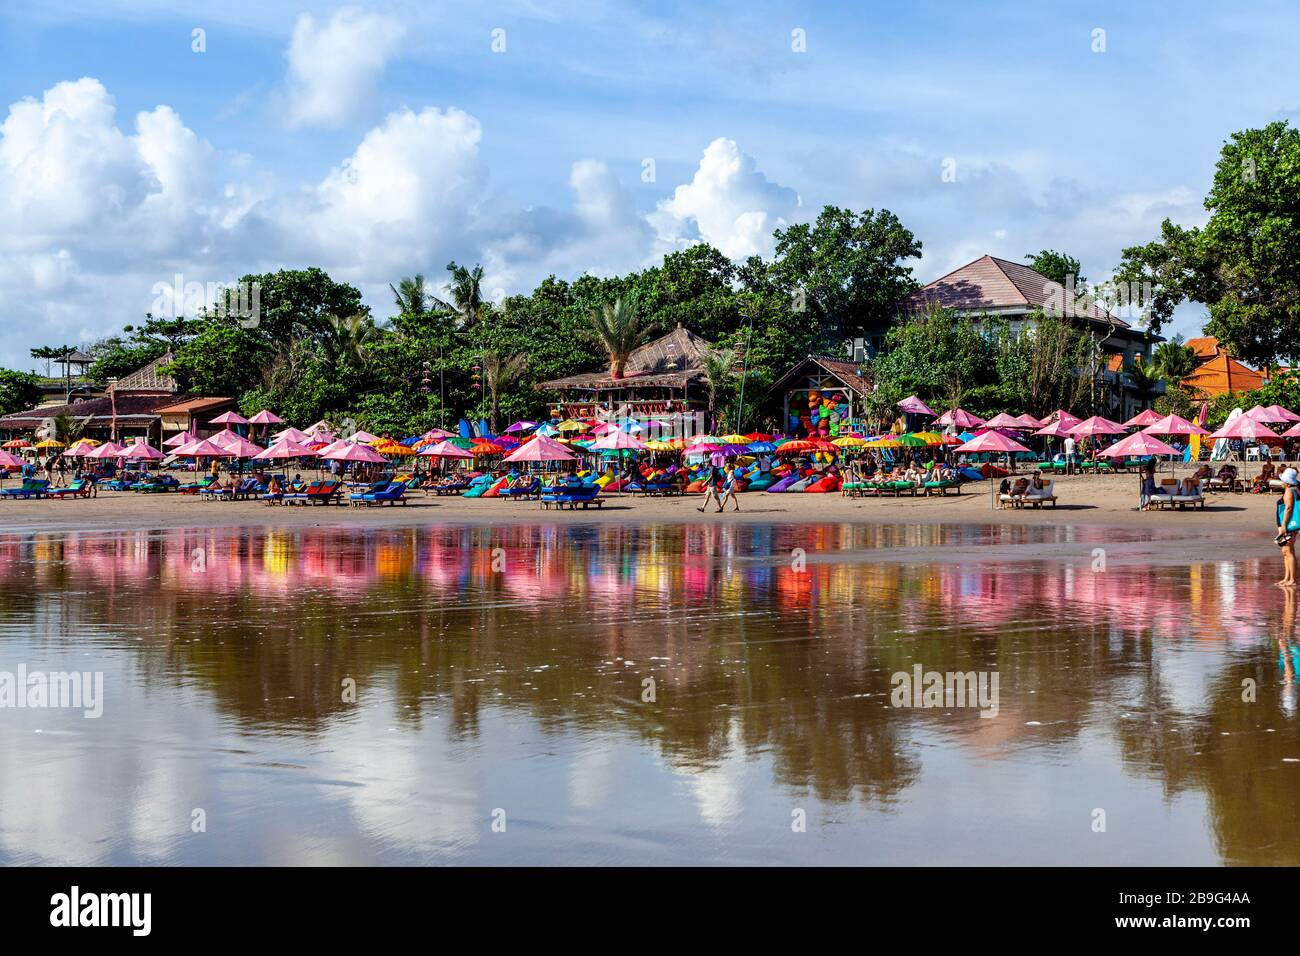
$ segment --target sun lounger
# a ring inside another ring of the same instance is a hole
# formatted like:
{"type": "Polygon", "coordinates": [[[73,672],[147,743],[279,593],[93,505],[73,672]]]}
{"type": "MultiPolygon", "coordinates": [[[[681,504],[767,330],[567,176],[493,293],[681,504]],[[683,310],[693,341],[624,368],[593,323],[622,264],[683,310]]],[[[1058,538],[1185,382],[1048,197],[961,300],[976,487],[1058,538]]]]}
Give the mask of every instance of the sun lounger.
{"type": "Polygon", "coordinates": [[[77,479],[64,488],[50,489],[47,493],[48,497],[59,499],[77,497],[90,498],[94,487],[84,479],[77,479]]]}
{"type": "Polygon", "coordinates": [[[1021,498],[1020,502],[1021,506],[1027,506],[1038,508],[1048,503],[1055,507],[1058,499],[1053,492],[1054,481],[1045,481],[1043,488],[1030,487],[1021,498]]]}
{"type": "Polygon", "coordinates": [[[43,498],[47,497],[49,490],[49,481],[44,479],[24,479],[20,488],[0,490],[0,497],[18,499],[43,498]]]}
{"type": "Polygon", "coordinates": [[[961,482],[955,479],[948,480],[928,481],[923,484],[924,493],[927,497],[933,494],[938,494],[941,496],[946,496],[949,490],[953,490],[958,495],[962,494],[960,488],[961,482]]]}
{"type": "Polygon", "coordinates": [[[499,498],[519,500],[527,500],[539,496],[541,492],[541,483],[540,478],[534,478],[530,483],[521,486],[504,488],[497,494],[499,498]]]}
{"type": "Polygon", "coordinates": [[[1165,478],[1160,480],[1160,486],[1153,494],[1148,497],[1148,505],[1157,508],[1168,507],[1174,505],[1174,497],[1179,491],[1179,483],[1177,479],[1171,478],[1165,478]]]}
{"type": "Polygon", "coordinates": [[[363,506],[406,504],[405,485],[399,482],[391,482],[384,489],[372,492],[356,493],[349,495],[349,504],[355,507],[363,506]]]}
{"type": "Polygon", "coordinates": [[[580,506],[585,509],[591,504],[601,508],[604,502],[600,495],[601,488],[593,485],[562,489],[554,494],[543,494],[541,498],[542,507],[549,509],[551,507],[575,509],[580,506]]]}
{"type": "Polygon", "coordinates": [[[1201,488],[1200,479],[1188,478],[1181,481],[1178,493],[1173,496],[1172,503],[1181,510],[1188,507],[1194,508],[1198,506],[1204,510],[1205,500],[1201,488]]]}

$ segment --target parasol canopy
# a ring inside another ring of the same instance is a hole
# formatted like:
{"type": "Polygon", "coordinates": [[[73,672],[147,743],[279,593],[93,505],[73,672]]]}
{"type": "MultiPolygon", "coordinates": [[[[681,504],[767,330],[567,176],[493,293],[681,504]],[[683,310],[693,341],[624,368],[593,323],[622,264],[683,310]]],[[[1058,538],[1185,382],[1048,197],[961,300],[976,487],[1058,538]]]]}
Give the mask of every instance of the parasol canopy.
{"type": "Polygon", "coordinates": [[[988,420],[983,423],[984,427],[989,428],[1022,429],[1027,426],[1017,418],[1005,413],[1001,413],[988,420]]]}
{"type": "Polygon", "coordinates": [[[1142,431],[1150,435],[1208,435],[1209,431],[1177,415],[1170,414],[1146,426],[1142,431]]]}
{"type": "Polygon", "coordinates": [[[1124,423],[1125,428],[1135,427],[1140,428],[1145,428],[1159,421],[1162,417],[1153,409],[1145,409],[1124,423]]]}
{"type": "Polygon", "coordinates": [[[985,419],[959,408],[942,414],[936,422],[940,425],[952,425],[964,429],[972,428],[983,424],[985,419]]]}
{"type": "Polygon", "coordinates": [[[109,441],[84,454],[84,458],[104,459],[108,459],[124,457],[128,449],[111,441],[109,441]]]}
{"type": "Polygon", "coordinates": [[[316,452],[303,444],[286,439],[281,439],[253,457],[260,460],[288,459],[302,457],[316,457],[316,452]]]}
{"type": "Polygon", "coordinates": [[[574,461],[578,459],[562,445],[553,439],[544,436],[540,436],[530,441],[525,443],[505,457],[504,461],[512,462],[574,461]]]}
{"type": "Polygon", "coordinates": [[[282,419],[268,410],[264,409],[253,416],[248,422],[249,424],[260,425],[266,425],[282,423],[282,419]]]}
{"type": "Polygon", "coordinates": [[[596,440],[591,448],[599,450],[614,450],[618,451],[631,450],[639,451],[645,449],[646,443],[621,429],[615,429],[596,440]]]}
{"type": "Polygon", "coordinates": [[[0,450],[0,468],[21,468],[25,464],[22,460],[8,452],[0,450]]]}
{"type": "Polygon", "coordinates": [[[1160,455],[1177,456],[1181,454],[1178,450],[1154,437],[1149,431],[1140,431],[1119,441],[1098,453],[1098,457],[1140,457],[1152,455],[1160,455]]]}
{"type": "MultiPolygon", "coordinates": [[[[223,457],[235,457],[233,453],[225,448],[218,445],[206,439],[191,442],[173,449],[173,454],[179,457],[208,457],[212,458],[223,457]]],[[[108,446],[102,446],[97,452],[108,446]]]]}
{"type": "Polygon", "coordinates": [[[147,442],[139,441],[128,447],[125,457],[134,460],[140,460],[153,461],[160,460],[165,457],[164,453],[157,449],[151,446],[147,442]]]}
{"type": "Polygon", "coordinates": [[[209,424],[218,425],[216,424],[224,425],[239,424],[246,425],[250,421],[232,410],[210,420],[209,424]]]}
{"type": "Polygon", "coordinates": [[[1092,416],[1070,429],[1069,434],[1074,437],[1092,437],[1100,435],[1119,434],[1125,434],[1125,427],[1101,416],[1092,416]]]}
{"type": "Polygon", "coordinates": [[[997,431],[990,430],[983,432],[964,444],[955,447],[954,451],[961,453],[972,453],[995,452],[999,453],[1030,452],[1029,448],[997,431]]]}
{"type": "Polygon", "coordinates": [[[896,406],[899,410],[909,414],[914,414],[935,417],[936,413],[932,410],[916,395],[912,395],[898,402],[896,406]]]}
{"type": "Polygon", "coordinates": [[[1251,440],[1272,439],[1277,440],[1281,437],[1260,422],[1250,417],[1246,414],[1242,414],[1234,420],[1229,422],[1209,436],[1214,439],[1236,439],[1251,440]]]}
{"type": "MultiPolygon", "coordinates": [[[[471,452],[456,445],[449,441],[445,440],[418,452],[419,456],[464,459],[470,459],[474,457],[471,452]]],[[[541,440],[538,438],[533,441],[541,440]]]]}
{"type": "Polygon", "coordinates": [[[324,450],[319,456],[324,459],[352,462],[386,464],[386,459],[377,451],[368,445],[355,442],[345,442],[343,446],[324,450]]]}

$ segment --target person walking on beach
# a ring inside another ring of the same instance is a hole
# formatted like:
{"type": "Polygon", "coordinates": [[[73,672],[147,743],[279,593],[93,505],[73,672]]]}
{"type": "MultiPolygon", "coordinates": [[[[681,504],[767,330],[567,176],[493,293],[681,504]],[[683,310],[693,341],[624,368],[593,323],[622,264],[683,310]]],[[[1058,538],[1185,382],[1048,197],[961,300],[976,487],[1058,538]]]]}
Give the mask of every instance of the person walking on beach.
{"type": "Polygon", "coordinates": [[[739,467],[733,465],[726,475],[718,505],[718,513],[723,512],[729,501],[734,503],[736,512],[740,510],[739,501],[737,496],[738,492],[736,485],[739,478],[739,467]]]}
{"type": "Polygon", "coordinates": [[[718,511],[722,511],[720,502],[719,489],[722,477],[718,468],[713,466],[710,471],[705,487],[705,497],[701,505],[697,510],[701,512],[705,512],[711,500],[719,505],[718,511]]]}
{"type": "Polygon", "coordinates": [[[1284,588],[1294,588],[1296,583],[1297,558],[1295,548],[1297,532],[1300,532],[1300,508],[1297,504],[1297,500],[1300,482],[1300,475],[1295,468],[1287,468],[1282,472],[1280,479],[1284,486],[1284,492],[1277,504],[1277,542],[1282,551],[1284,575],[1277,585],[1284,588]]]}

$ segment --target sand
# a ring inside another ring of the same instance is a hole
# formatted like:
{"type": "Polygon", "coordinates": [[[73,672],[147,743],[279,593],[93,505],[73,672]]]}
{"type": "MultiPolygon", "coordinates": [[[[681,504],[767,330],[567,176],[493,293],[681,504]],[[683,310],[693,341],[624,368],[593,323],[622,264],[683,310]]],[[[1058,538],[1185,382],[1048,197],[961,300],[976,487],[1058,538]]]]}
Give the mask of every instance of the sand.
{"type": "Polygon", "coordinates": [[[542,510],[536,502],[415,495],[406,505],[359,508],[332,506],[270,506],[260,501],[207,501],[194,496],[105,492],[93,499],[39,500],[0,500],[0,532],[141,530],[195,527],[292,527],[332,525],[358,527],[396,527],[439,523],[724,521],[729,522],[868,522],[1091,525],[1159,529],[1162,538],[1171,530],[1195,539],[1199,559],[1238,552],[1255,556],[1278,553],[1272,543],[1275,495],[1209,494],[1205,508],[1137,512],[1137,475],[1088,475],[1056,478],[1057,508],[993,510],[987,482],[971,485],[958,497],[847,498],[835,495],[745,493],[739,497],[741,512],[699,514],[700,496],[649,498],[609,495],[602,510],[542,510]]]}

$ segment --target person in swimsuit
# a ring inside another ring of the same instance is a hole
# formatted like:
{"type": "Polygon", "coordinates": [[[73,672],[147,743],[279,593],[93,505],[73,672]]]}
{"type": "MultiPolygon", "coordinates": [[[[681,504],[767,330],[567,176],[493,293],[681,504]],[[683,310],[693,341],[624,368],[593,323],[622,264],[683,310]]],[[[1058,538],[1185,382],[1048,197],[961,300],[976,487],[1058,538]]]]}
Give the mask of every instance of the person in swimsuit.
{"type": "Polygon", "coordinates": [[[1277,585],[1284,588],[1293,588],[1296,584],[1296,572],[1297,560],[1295,545],[1297,533],[1291,529],[1297,518],[1297,502],[1300,480],[1300,476],[1295,468],[1286,468],[1280,477],[1285,489],[1277,504],[1277,540],[1282,551],[1284,575],[1277,585]]]}

